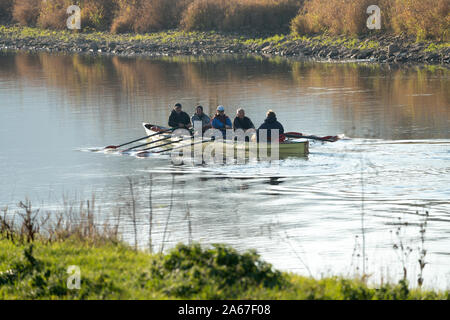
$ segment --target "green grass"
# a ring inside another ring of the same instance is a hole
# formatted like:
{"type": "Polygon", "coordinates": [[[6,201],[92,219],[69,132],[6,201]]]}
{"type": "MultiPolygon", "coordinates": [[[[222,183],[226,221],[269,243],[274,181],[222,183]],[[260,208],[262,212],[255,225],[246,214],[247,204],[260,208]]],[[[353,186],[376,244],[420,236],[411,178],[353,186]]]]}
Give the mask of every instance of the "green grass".
{"type": "Polygon", "coordinates": [[[14,244],[8,240],[0,240],[0,299],[340,299],[450,299],[450,293],[414,290],[409,290],[407,284],[385,285],[379,288],[370,288],[360,280],[332,277],[318,280],[273,270],[270,264],[264,263],[254,251],[239,253],[231,248],[220,245],[207,249],[203,248],[196,244],[191,246],[180,245],[165,255],[153,255],[140,251],[135,251],[126,245],[105,242],[95,244],[78,240],[69,240],[53,243],[35,242],[31,250],[29,244],[14,244]],[[67,267],[75,264],[81,268],[81,290],[67,290],[67,267]]]}
{"type": "MultiPolygon", "coordinates": [[[[173,30],[142,34],[112,34],[108,32],[99,32],[95,31],[87,32],[73,32],[68,30],[58,31],[37,28],[13,26],[0,26],[0,38],[7,39],[47,39],[56,40],[68,43],[78,40],[90,41],[98,43],[106,43],[113,42],[125,44],[147,43],[183,46],[189,46],[193,44],[207,43],[212,47],[218,47],[240,45],[250,48],[256,46],[260,48],[267,46],[281,50],[287,48],[295,42],[300,42],[302,45],[311,47],[318,46],[333,46],[342,48],[363,50],[372,49],[379,49],[381,46],[379,42],[375,40],[362,40],[355,37],[347,36],[335,36],[324,34],[313,36],[300,36],[292,34],[279,34],[266,37],[254,38],[248,35],[238,35],[238,34],[208,31],[203,32],[197,31],[190,32],[179,30],[173,30]]],[[[450,42],[440,42],[426,41],[426,52],[437,52],[449,48],[450,42]]]]}
{"type": "Polygon", "coordinates": [[[69,41],[80,39],[98,42],[126,42],[130,43],[139,42],[147,42],[173,44],[188,44],[197,41],[202,41],[206,40],[213,41],[220,41],[220,43],[233,44],[236,39],[230,35],[221,34],[214,32],[190,32],[175,30],[143,34],[113,34],[106,32],[99,32],[95,31],[78,33],[67,30],[57,31],[38,28],[11,26],[0,26],[0,37],[10,39],[27,39],[31,38],[35,39],[46,38],[50,38],[54,40],[69,41]]]}
{"type": "Polygon", "coordinates": [[[450,48],[450,43],[446,42],[447,43],[438,43],[440,44],[433,43],[429,43],[427,47],[424,51],[427,52],[437,52],[443,49],[445,49],[450,48]]]}

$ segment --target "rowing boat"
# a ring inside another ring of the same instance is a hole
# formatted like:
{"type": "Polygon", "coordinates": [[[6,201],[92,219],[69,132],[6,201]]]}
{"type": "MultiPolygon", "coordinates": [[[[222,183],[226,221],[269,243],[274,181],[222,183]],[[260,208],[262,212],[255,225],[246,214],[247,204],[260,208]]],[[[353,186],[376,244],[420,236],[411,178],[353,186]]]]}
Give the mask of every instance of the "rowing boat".
{"type": "MultiPolygon", "coordinates": [[[[289,157],[306,157],[309,153],[309,142],[305,139],[297,139],[293,140],[287,140],[278,144],[279,158],[282,159],[289,157]]],[[[152,135],[156,133],[168,130],[168,128],[150,124],[148,123],[143,123],[143,126],[148,136],[152,135]]],[[[152,145],[155,146],[161,145],[161,150],[169,150],[174,148],[183,147],[182,143],[167,143],[167,141],[153,143],[152,145]]],[[[223,144],[233,143],[235,152],[244,148],[247,157],[251,148],[248,142],[246,143],[232,142],[229,141],[223,144]]],[[[258,149],[260,153],[262,149],[269,155],[271,155],[271,144],[263,143],[258,143],[258,149]]],[[[170,136],[170,133],[163,133],[160,135],[150,137],[148,142],[160,140],[162,136],[170,136]]],[[[203,149],[212,144],[215,142],[210,141],[203,143],[203,149]]],[[[188,147],[190,143],[184,144],[188,147]]]]}

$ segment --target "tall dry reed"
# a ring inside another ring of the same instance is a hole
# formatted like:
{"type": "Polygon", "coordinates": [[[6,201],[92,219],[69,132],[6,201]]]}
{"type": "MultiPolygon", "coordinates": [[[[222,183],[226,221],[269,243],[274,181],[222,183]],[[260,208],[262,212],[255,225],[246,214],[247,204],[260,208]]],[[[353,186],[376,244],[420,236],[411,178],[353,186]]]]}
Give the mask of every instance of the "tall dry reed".
{"type": "Polygon", "coordinates": [[[90,201],[82,202],[77,210],[73,205],[69,205],[65,202],[64,209],[57,212],[42,212],[38,209],[36,210],[32,209],[31,202],[27,200],[18,204],[19,211],[11,212],[5,207],[0,214],[0,238],[7,239],[15,243],[30,243],[36,240],[51,242],[63,241],[67,239],[73,239],[93,243],[120,242],[119,227],[119,219],[116,225],[112,225],[106,220],[99,222],[97,216],[99,213],[95,206],[95,198],[94,195],[90,201]]]}
{"type": "Polygon", "coordinates": [[[438,39],[444,41],[448,41],[450,36],[450,0],[393,0],[390,8],[392,20],[391,22],[393,31],[398,34],[403,33],[416,36],[418,40],[429,38],[438,39]]]}
{"type": "Polygon", "coordinates": [[[149,32],[177,28],[180,24],[183,13],[187,7],[193,0],[153,0],[149,1],[144,1],[140,14],[133,29],[137,32],[149,32]]]}
{"type": "Polygon", "coordinates": [[[366,11],[369,5],[378,5],[381,10],[381,14],[382,30],[398,34],[403,34],[415,36],[419,39],[431,38],[448,41],[450,26],[450,17],[449,10],[450,2],[447,0],[355,0],[351,1],[343,0],[307,0],[297,16],[291,21],[291,28],[294,33],[301,34],[314,34],[319,33],[342,34],[354,35],[368,33],[369,31],[366,26],[368,15],[366,11]]]}
{"type": "Polygon", "coordinates": [[[366,11],[367,7],[377,1],[369,0],[357,0],[353,1],[339,0],[307,0],[298,15],[292,20],[291,27],[294,32],[300,34],[314,34],[319,33],[342,34],[358,34],[367,32],[366,24],[367,16],[366,11]]]}
{"type": "Polygon", "coordinates": [[[275,33],[288,31],[290,22],[302,4],[303,0],[196,0],[191,3],[183,14],[182,27],[187,30],[207,30],[259,32],[271,32],[275,33]]]}
{"type": "Polygon", "coordinates": [[[81,24],[83,28],[91,28],[98,31],[109,31],[114,20],[115,14],[117,10],[118,6],[116,1],[106,0],[86,0],[81,2],[81,24]]]}
{"type": "Polygon", "coordinates": [[[368,17],[366,10],[369,5],[378,5],[381,9],[382,31],[397,34],[404,34],[414,36],[419,40],[429,38],[448,42],[450,26],[450,0],[271,0],[76,0],[0,0],[0,23],[7,23],[12,20],[26,26],[36,26],[53,29],[65,29],[68,16],[66,11],[69,6],[75,3],[81,7],[82,28],[117,33],[137,32],[142,33],[178,28],[186,30],[213,30],[237,32],[266,33],[285,33],[289,31],[289,26],[294,33],[308,35],[322,33],[355,35],[369,33],[366,23],[368,17]]]}
{"type": "Polygon", "coordinates": [[[41,0],[16,0],[14,5],[13,12],[12,17],[13,15],[13,20],[23,26],[35,26],[39,17],[40,10],[41,0]]]}
{"type": "Polygon", "coordinates": [[[52,0],[50,1],[41,1],[39,16],[37,20],[37,23],[40,27],[50,29],[65,29],[67,26],[66,22],[69,16],[67,14],[67,8],[74,3],[70,0],[52,0]]]}

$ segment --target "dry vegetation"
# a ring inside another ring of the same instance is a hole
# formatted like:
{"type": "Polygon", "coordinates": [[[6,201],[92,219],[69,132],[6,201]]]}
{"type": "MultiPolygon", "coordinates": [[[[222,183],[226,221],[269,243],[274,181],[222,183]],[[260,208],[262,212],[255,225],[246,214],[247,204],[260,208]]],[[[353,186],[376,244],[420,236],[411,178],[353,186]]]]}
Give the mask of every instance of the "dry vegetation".
{"type": "Polygon", "coordinates": [[[356,1],[336,0],[307,0],[302,9],[292,22],[292,28],[296,33],[301,34],[329,33],[334,34],[356,34],[364,32],[367,30],[365,26],[367,18],[366,9],[369,5],[373,4],[374,0],[360,0],[356,1]]]}
{"type": "Polygon", "coordinates": [[[59,242],[71,239],[84,242],[88,242],[92,244],[111,243],[116,243],[120,242],[119,235],[119,224],[112,225],[107,222],[99,223],[96,218],[97,211],[95,205],[95,198],[93,197],[91,201],[82,202],[78,208],[65,202],[64,209],[58,212],[42,212],[38,209],[33,209],[30,201],[20,202],[17,207],[21,210],[10,212],[7,207],[1,210],[0,217],[0,239],[4,238],[14,243],[31,243],[35,241],[41,241],[45,243],[59,242]]]}
{"type": "Polygon", "coordinates": [[[429,38],[433,38],[448,41],[450,28],[450,1],[446,0],[396,0],[391,8],[392,24],[392,28],[396,33],[400,33],[404,32],[408,34],[415,35],[420,39],[429,38]]]}
{"type": "Polygon", "coordinates": [[[265,32],[269,31],[280,32],[284,32],[288,30],[289,24],[301,6],[302,1],[296,0],[231,0],[227,1],[221,0],[196,0],[190,4],[183,16],[181,24],[185,30],[211,30],[265,32]]]}
{"type": "Polygon", "coordinates": [[[36,26],[39,15],[36,14],[36,8],[40,8],[40,0],[29,0],[25,1],[16,1],[16,2],[13,8],[13,14],[12,12],[13,19],[23,26],[36,26]]]}
{"type": "Polygon", "coordinates": [[[115,33],[134,32],[138,32],[142,33],[174,28],[178,27],[182,14],[188,5],[193,0],[130,0],[126,1],[122,0],[117,0],[117,7],[118,9],[114,20],[111,26],[111,32],[115,33]]]}
{"type": "Polygon", "coordinates": [[[428,38],[448,41],[450,27],[449,0],[356,0],[352,1],[340,0],[80,0],[76,1],[62,0],[0,0],[0,22],[7,23],[12,20],[23,25],[54,29],[65,29],[67,17],[66,8],[74,2],[82,8],[82,28],[121,33],[135,32],[142,33],[178,28],[189,30],[212,30],[237,32],[270,33],[288,32],[290,26],[293,32],[301,35],[322,33],[356,35],[368,32],[366,25],[367,15],[366,10],[369,5],[378,4],[382,11],[382,30],[388,32],[416,36],[419,40],[428,38]]]}
{"type": "Polygon", "coordinates": [[[85,28],[90,28],[101,31],[109,31],[111,25],[114,19],[114,13],[117,8],[116,1],[98,0],[92,0],[90,1],[85,1],[84,5],[81,7],[82,11],[81,10],[82,26],[85,28]]]}
{"type": "Polygon", "coordinates": [[[449,12],[450,2],[447,0],[357,0],[353,1],[339,0],[307,0],[297,16],[292,22],[291,27],[293,32],[300,34],[324,33],[353,35],[367,33],[366,22],[367,18],[366,9],[369,5],[375,4],[379,6],[381,10],[382,20],[382,29],[397,34],[404,34],[416,36],[419,39],[432,38],[442,40],[448,40],[450,27],[450,16],[449,12]]]}
{"type": "MultiPolygon", "coordinates": [[[[66,22],[68,18],[67,12],[67,8],[72,4],[72,0],[53,0],[51,1],[41,1],[40,8],[39,12],[38,25],[43,28],[54,29],[63,29],[67,26],[66,22]]],[[[25,0],[30,1],[32,0],[25,0]]]]}

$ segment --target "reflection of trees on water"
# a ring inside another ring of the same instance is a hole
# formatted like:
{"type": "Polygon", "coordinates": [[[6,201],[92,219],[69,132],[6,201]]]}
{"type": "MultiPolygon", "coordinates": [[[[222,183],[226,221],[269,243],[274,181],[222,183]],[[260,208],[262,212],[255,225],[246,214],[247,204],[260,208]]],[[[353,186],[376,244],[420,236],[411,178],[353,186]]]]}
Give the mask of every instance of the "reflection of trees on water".
{"type": "MultiPolygon", "coordinates": [[[[306,104],[305,100],[312,99],[308,110],[299,110],[296,101],[291,105],[276,105],[279,112],[311,112],[317,101],[323,101],[327,106],[326,113],[335,119],[349,123],[348,127],[363,125],[370,126],[372,130],[390,137],[410,138],[417,126],[435,129],[435,136],[444,137],[448,128],[449,108],[449,98],[448,84],[449,70],[443,67],[419,67],[348,63],[344,64],[303,62],[283,59],[266,59],[251,57],[210,57],[136,58],[75,56],[38,54],[19,54],[15,55],[4,55],[0,58],[5,62],[0,64],[1,79],[27,78],[43,85],[61,88],[71,93],[68,97],[78,100],[70,104],[80,109],[87,103],[110,106],[116,117],[120,118],[120,109],[130,105],[146,119],[159,119],[167,117],[170,111],[167,106],[177,100],[186,100],[193,105],[185,106],[188,112],[197,103],[205,104],[207,113],[213,113],[213,107],[226,100],[244,106],[257,97],[271,97],[272,101],[265,101],[260,107],[264,109],[273,107],[266,104],[284,96],[282,92],[300,90],[292,96],[298,95],[298,104],[306,104]],[[245,96],[240,92],[245,87],[245,96]]],[[[229,109],[229,115],[234,116],[233,111],[229,109]]],[[[101,120],[104,115],[99,113],[101,120]]]]}

